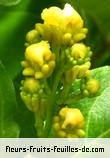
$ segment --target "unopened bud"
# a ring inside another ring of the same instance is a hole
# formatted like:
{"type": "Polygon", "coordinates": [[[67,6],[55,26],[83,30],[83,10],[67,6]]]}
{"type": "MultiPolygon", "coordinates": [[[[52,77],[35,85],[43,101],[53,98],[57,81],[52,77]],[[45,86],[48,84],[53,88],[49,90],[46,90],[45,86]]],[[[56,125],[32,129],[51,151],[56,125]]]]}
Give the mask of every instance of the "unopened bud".
{"type": "Polygon", "coordinates": [[[99,82],[95,79],[90,79],[86,84],[86,88],[89,92],[92,96],[93,95],[97,93],[100,87],[99,82]]]}

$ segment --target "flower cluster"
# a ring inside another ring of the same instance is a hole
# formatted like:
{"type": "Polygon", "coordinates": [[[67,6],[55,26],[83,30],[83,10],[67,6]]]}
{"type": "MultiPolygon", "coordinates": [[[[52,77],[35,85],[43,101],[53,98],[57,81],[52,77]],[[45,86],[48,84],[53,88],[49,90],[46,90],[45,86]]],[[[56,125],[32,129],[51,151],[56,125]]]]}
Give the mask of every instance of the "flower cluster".
{"type": "Polygon", "coordinates": [[[81,40],[85,38],[86,37],[87,29],[85,28],[83,28],[83,21],[80,15],[68,4],[66,4],[63,10],[60,9],[56,7],[51,7],[48,9],[44,9],[44,10],[41,15],[42,19],[44,20],[44,24],[47,25],[48,25],[54,28],[54,27],[57,28],[59,34],[57,34],[61,39],[59,40],[63,43],[61,44],[72,44],[81,40]],[[63,36],[60,36],[61,35],[63,36]]]}
{"type": "MultiPolygon", "coordinates": [[[[26,45],[25,54],[25,59],[21,62],[23,69],[22,73],[24,77],[23,81],[21,83],[21,97],[24,102],[29,110],[35,113],[40,114],[36,117],[43,117],[37,119],[44,123],[41,124],[44,129],[40,129],[40,132],[50,127],[48,124],[49,116],[52,121],[52,117],[57,114],[55,108],[64,104],[65,106],[65,98],[71,99],[69,95],[72,83],[76,80],[79,80],[81,86],[80,87],[81,95],[86,96],[92,96],[96,94],[100,87],[98,81],[92,77],[90,68],[91,64],[91,57],[92,53],[91,48],[87,46],[81,41],[85,38],[88,31],[84,26],[83,18],[79,15],[71,5],[65,3],[64,10],[57,7],[53,7],[47,8],[42,11],[41,16],[43,23],[36,23],[34,29],[28,32],[26,36],[26,40],[25,47],[26,45]]],[[[72,108],[68,108],[68,104],[67,107],[63,107],[59,112],[58,116],[54,118],[53,128],[58,134],[55,136],[60,137],[84,137],[85,133],[83,129],[84,123],[84,118],[80,110],[72,108]]]]}
{"type": "Polygon", "coordinates": [[[23,74],[25,77],[25,78],[22,82],[21,93],[21,97],[28,108],[30,110],[33,112],[39,111],[41,109],[42,103],[41,103],[43,99],[44,93],[44,85],[43,80],[51,75],[55,67],[55,55],[51,52],[50,47],[47,41],[41,41],[41,42],[34,44],[32,44],[26,48],[25,53],[25,61],[22,61],[22,66],[24,67],[23,74]],[[41,95],[42,93],[42,97],[41,95]]]}
{"type": "Polygon", "coordinates": [[[56,116],[54,117],[53,128],[54,132],[56,137],[69,138],[80,138],[85,137],[85,133],[83,129],[84,125],[84,118],[82,114],[79,109],[65,107],[63,108],[59,111],[59,112],[58,116],[56,116]]]}
{"type": "Polygon", "coordinates": [[[97,93],[100,87],[99,82],[95,79],[88,79],[86,78],[82,80],[81,86],[81,90],[83,94],[83,95],[88,96],[92,96],[97,93]]]}
{"type": "Polygon", "coordinates": [[[27,47],[25,53],[25,58],[26,60],[21,64],[24,66],[23,75],[26,76],[33,76],[36,78],[34,79],[39,79],[47,77],[51,75],[55,67],[55,55],[51,52],[49,44],[45,41],[42,41],[36,44],[33,44],[27,47]]]}
{"type": "Polygon", "coordinates": [[[26,78],[26,79],[22,81],[21,92],[21,97],[24,102],[27,106],[27,107],[30,111],[34,112],[38,111],[39,107],[39,103],[40,101],[38,95],[39,94],[41,94],[43,90],[43,86],[40,85],[39,81],[31,77],[30,78],[26,78]]]}
{"type": "Polygon", "coordinates": [[[91,65],[90,60],[90,56],[91,58],[92,52],[90,51],[90,47],[85,46],[83,43],[75,43],[73,46],[66,50],[66,54],[68,59],[72,64],[72,68],[71,68],[65,72],[64,77],[65,75],[65,81],[67,82],[74,81],[76,79],[80,79],[86,76],[91,65]]]}
{"type": "Polygon", "coordinates": [[[83,28],[83,21],[80,15],[68,4],[66,4],[64,8],[64,9],[61,10],[60,8],[56,7],[52,7],[44,9],[41,15],[41,17],[44,21],[44,23],[43,24],[39,23],[35,25],[35,29],[30,31],[27,35],[26,38],[28,44],[30,44],[38,42],[42,40],[44,40],[49,41],[49,42],[53,47],[58,46],[56,47],[63,45],[71,45],[85,38],[87,33],[87,29],[85,28],[83,28]]]}

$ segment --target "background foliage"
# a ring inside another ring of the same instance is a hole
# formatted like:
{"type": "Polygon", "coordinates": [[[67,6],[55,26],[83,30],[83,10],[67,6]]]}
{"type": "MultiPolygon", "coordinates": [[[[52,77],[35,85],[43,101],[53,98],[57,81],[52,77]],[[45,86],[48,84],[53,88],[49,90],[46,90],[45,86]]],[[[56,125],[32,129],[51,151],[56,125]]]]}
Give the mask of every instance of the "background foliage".
{"type": "MultiPolygon", "coordinates": [[[[79,11],[83,18],[86,26],[89,30],[87,38],[85,42],[90,45],[93,51],[92,64],[92,68],[100,67],[105,65],[109,65],[110,57],[110,19],[109,21],[110,13],[110,4],[109,0],[102,1],[98,0],[86,1],[88,0],[46,0],[42,1],[38,0],[0,0],[0,58],[1,62],[0,67],[0,137],[35,137],[34,120],[32,113],[27,110],[24,105],[20,98],[19,93],[20,82],[22,78],[20,61],[24,59],[24,50],[25,36],[27,32],[33,28],[35,23],[40,22],[40,14],[43,8],[55,5],[63,8],[63,4],[67,2],[73,5],[77,11],[79,11]]],[[[94,70],[93,73],[100,81],[102,86],[98,96],[94,98],[87,98],[78,103],[78,105],[72,105],[73,107],[78,106],[82,110],[84,114],[87,118],[86,131],[86,135],[89,137],[96,137],[100,136],[105,137],[110,137],[110,99],[106,99],[110,97],[110,67],[105,67],[94,70]],[[96,128],[95,128],[99,122],[101,124],[96,128]],[[91,129],[96,129],[93,133],[91,129]],[[84,107],[82,106],[87,105],[84,107]]]]}

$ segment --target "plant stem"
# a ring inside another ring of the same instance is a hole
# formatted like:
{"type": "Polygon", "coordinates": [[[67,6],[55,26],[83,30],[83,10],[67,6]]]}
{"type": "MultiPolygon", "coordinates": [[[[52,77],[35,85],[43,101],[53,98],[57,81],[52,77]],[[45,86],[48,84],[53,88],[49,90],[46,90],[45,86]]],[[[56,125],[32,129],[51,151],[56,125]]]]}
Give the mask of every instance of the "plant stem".
{"type": "Polygon", "coordinates": [[[55,100],[55,96],[50,95],[47,107],[47,112],[45,125],[44,132],[43,136],[44,134],[44,137],[48,137],[49,135],[49,134],[51,127],[52,123],[52,119],[54,115],[54,111],[53,108],[54,110],[55,100]]]}
{"type": "Polygon", "coordinates": [[[44,128],[44,123],[42,117],[41,118],[40,113],[35,113],[35,128],[37,132],[37,137],[43,137],[43,133],[42,135],[44,128]]]}
{"type": "Polygon", "coordinates": [[[49,134],[51,127],[52,123],[52,119],[54,115],[55,110],[57,105],[56,104],[56,100],[57,94],[56,93],[59,82],[63,73],[63,69],[58,69],[61,71],[58,71],[54,80],[52,89],[52,93],[49,97],[47,103],[47,112],[46,121],[44,133],[44,136],[47,137],[49,136],[49,134]]]}
{"type": "Polygon", "coordinates": [[[71,98],[69,98],[66,102],[65,100],[65,104],[73,104],[80,100],[84,98],[84,96],[80,94],[79,94],[75,96],[71,98]]]}
{"type": "Polygon", "coordinates": [[[62,91],[59,99],[58,104],[65,104],[66,99],[68,98],[68,94],[71,87],[71,84],[73,83],[69,83],[65,85],[64,86],[64,87],[62,91]]]}

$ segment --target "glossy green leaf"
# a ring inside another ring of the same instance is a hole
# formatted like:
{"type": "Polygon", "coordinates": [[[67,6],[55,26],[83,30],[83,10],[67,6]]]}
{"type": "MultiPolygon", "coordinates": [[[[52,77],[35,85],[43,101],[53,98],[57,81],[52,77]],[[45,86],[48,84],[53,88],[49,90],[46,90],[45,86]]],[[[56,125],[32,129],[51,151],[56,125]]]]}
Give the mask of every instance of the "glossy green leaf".
{"type": "Polygon", "coordinates": [[[93,104],[92,104],[90,109],[88,113],[87,121],[86,126],[86,135],[87,137],[91,137],[94,138],[100,136],[98,135],[103,135],[103,133],[109,129],[110,129],[110,87],[107,88],[103,91],[99,97],[97,97],[93,104]]]}
{"type": "Polygon", "coordinates": [[[6,72],[4,67],[0,62],[0,137],[5,138],[3,137],[7,138],[14,137],[19,137],[19,133],[20,131],[18,126],[14,119],[15,116],[14,116],[16,108],[17,105],[16,100],[14,89],[12,81],[7,74],[7,72],[6,72]]]}
{"type": "Polygon", "coordinates": [[[0,5],[9,6],[17,5],[21,0],[0,0],[0,5]]]}

